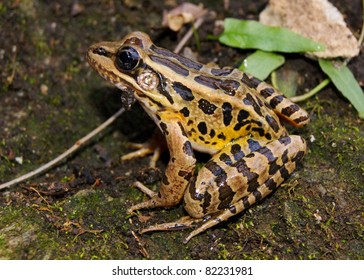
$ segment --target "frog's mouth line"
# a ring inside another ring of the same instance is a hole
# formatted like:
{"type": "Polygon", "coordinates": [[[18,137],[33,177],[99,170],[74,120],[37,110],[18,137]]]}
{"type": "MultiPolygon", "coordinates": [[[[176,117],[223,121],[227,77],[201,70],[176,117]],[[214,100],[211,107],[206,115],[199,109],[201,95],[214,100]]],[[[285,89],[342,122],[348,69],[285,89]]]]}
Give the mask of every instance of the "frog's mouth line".
{"type": "Polygon", "coordinates": [[[130,110],[131,106],[135,103],[136,99],[134,95],[135,91],[132,86],[128,85],[124,82],[124,83],[119,82],[119,80],[117,76],[113,73],[107,70],[94,59],[91,57],[90,52],[87,52],[86,57],[87,60],[90,66],[102,77],[106,80],[113,84],[122,91],[121,98],[122,105],[126,110],[130,110]]]}

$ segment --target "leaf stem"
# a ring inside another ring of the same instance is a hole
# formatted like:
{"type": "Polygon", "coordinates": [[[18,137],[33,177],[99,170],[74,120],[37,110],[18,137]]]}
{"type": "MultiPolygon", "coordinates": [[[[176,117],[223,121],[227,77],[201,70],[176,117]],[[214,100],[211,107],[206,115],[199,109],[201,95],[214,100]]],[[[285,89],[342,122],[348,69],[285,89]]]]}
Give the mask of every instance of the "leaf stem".
{"type": "Polygon", "coordinates": [[[271,74],[271,82],[274,88],[279,89],[277,82],[277,76],[276,71],[273,71],[271,74]]]}
{"type": "Polygon", "coordinates": [[[326,79],[324,80],[314,88],[310,91],[305,94],[298,96],[296,96],[289,99],[293,102],[299,102],[307,99],[311,97],[320,91],[329,84],[331,80],[330,79],[326,79]]]}

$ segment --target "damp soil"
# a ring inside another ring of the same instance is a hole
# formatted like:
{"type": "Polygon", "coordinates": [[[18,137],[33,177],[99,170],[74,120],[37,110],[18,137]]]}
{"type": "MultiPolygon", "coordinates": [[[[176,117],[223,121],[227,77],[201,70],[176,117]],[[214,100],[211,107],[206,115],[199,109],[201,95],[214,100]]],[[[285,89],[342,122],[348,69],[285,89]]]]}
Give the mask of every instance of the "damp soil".
{"type": "MultiPolygon", "coordinates": [[[[142,210],[138,217],[126,215],[126,208],[145,199],[145,195],[133,188],[132,184],[137,178],[156,191],[169,154],[163,155],[155,169],[148,168],[150,157],[122,162],[119,157],[131,151],[129,142],[143,142],[153,135],[155,126],[137,103],[115,123],[69,158],[42,175],[0,192],[0,259],[364,259],[364,123],[350,104],[331,84],[317,95],[301,104],[311,115],[311,124],[299,130],[289,128],[292,133],[298,133],[309,140],[309,152],[293,174],[276,192],[248,210],[200,234],[185,245],[181,242],[190,230],[152,233],[141,235],[137,231],[145,225],[175,220],[185,213],[182,205],[169,209],[142,210]]],[[[120,92],[103,80],[86,64],[85,55],[88,46],[97,41],[119,39],[130,31],[141,30],[149,33],[157,45],[173,49],[186,30],[176,33],[161,27],[162,11],[182,1],[115,1],[4,1],[0,2],[0,179],[4,182],[30,171],[54,158],[113,114],[121,105],[120,92]]],[[[207,37],[213,33],[214,23],[211,19],[198,30],[199,44],[194,37],[188,44],[203,63],[214,62],[222,66],[237,66],[250,51],[239,51],[221,45],[207,37]]],[[[294,69],[300,76],[299,95],[312,88],[325,78],[315,61],[296,55],[289,55],[283,69],[294,69]]],[[[226,10],[221,7],[223,1],[203,1],[206,7],[216,12],[216,19],[223,20],[226,16],[255,20],[267,1],[230,1],[230,7],[226,10]]],[[[360,0],[333,1],[344,15],[350,29],[358,37],[362,24],[360,0]]],[[[364,85],[363,54],[350,61],[349,65],[360,84],[364,85]]]]}

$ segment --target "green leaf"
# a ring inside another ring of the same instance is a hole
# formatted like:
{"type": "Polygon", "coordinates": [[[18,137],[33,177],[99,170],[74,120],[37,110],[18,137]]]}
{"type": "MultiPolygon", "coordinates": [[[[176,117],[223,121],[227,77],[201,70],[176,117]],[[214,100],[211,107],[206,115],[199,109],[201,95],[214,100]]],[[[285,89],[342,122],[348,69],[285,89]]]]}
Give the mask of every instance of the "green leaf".
{"type": "Polygon", "coordinates": [[[364,94],[361,88],[350,70],[347,66],[343,65],[338,68],[334,65],[332,61],[321,59],[319,59],[319,64],[321,68],[330,78],[338,90],[348,99],[358,112],[360,117],[364,119],[364,94]]]}
{"type": "Polygon", "coordinates": [[[240,66],[239,69],[244,71],[248,73],[261,80],[265,80],[269,75],[273,71],[284,63],[285,60],[283,56],[269,52],[266,52],[258,50],[246,58],[240,66]]]}
{"type": "Polygon", "coordinates": [[[313,41],[294,32],[288,29],[280,27],[275,27],[264,25],[256,21],[246,20],[241,20],[230,18],[226,18],[224,22],[224,32],[219,37],[220,42],[229,46],[247,49],[247,48],[260,49],[265,51],[292,52],[310,52],[321,51],[325,49],[324,45],[313,41]]]}
{"type": "Polygon", "coordinates": [[[275,72],[275,77],[273,74],[272,77],[272,84],[284,94],[285,96],[290,98],[296,96],[297,89],[298,87],[299,78],[299,74],[298,72],[288,68],[289,67],[285,67],[285,68],[279,70],[275,72]],[[274,84],[273,82],[274,79],[274,84]]]}

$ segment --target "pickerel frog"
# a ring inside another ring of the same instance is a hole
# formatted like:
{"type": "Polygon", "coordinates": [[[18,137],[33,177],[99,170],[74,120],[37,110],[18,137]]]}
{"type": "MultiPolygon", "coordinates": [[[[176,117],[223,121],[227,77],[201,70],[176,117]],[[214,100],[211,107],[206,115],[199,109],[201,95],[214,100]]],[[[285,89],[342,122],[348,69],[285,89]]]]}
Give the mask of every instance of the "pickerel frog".
{"type": "Polygon", "coordinates": [[[135,184],[151,198],[128,209],[129,213],[139,209],[159,207],[172,207],[183,201],[188,215],[176,221],[148,227],[140,232],[189,228],[195,228],[184,241],[186,242],[194,236],[242,211],[274,191],[295,169],[298,161],[302,159],[306,152],[306,143],[302,137],[288,134],[280,120],[285,120],[298,127],[308,123],[309,118],[306,112],[269,85],[251,76],[236,69],[211,68],[154,45],[149,36],[141,32],[132,32],[120,41],[96,43],[88,49],[87,58],[91,66],[104,78],[126,92],[131,93],[157,125],[165,137],[170,155],[170,160],[166,168],[158,193],[152,191],[140,183],[135,184]],[[211,158],[199,171],[195,172],[196,161],[193,150],[211,154],[211,158]]]}

